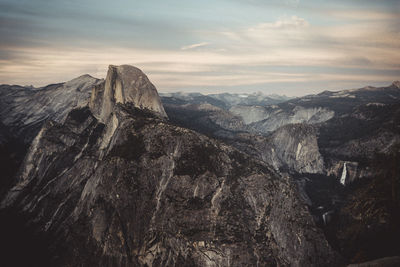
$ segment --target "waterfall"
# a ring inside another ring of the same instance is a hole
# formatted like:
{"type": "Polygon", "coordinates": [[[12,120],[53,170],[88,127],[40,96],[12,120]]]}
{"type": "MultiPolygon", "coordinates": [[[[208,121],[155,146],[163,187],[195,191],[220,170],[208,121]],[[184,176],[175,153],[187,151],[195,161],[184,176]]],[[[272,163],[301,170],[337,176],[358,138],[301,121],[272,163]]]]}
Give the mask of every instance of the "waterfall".
{"type": "Polygon", "coordinates": [[[344,164],[342,173],[340,181],[341,184],[345,185],[347,173],[346,163],[347,165],[346,161],[344,164]]]}

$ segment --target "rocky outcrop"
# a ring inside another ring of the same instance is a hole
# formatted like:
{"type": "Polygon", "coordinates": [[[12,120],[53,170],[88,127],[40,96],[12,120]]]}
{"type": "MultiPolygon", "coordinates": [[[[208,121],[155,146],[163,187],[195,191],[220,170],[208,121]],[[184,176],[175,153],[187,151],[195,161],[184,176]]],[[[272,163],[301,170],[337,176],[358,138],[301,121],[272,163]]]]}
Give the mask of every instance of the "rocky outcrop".
{"type": "Polygon", "coordinates": [[[118,103],[131,103],[136,107],[140,109],[147,109],[154,112],[160,116],[166,118],[167,116],[161,103],[157,90],[147,77],[140,69],[127,65],[115,66],[110,64],[104,84],[93,88],[92,96],[89,105],[96,116],[103,122],[107,122],[110,118],[114,106],[118,103]]]}
{"type": "Polygon", "coordinates": [[[63,122],[68,114],[73,108],[80,107],[87,105],[88,100],[90,97],[92,87],[103,81],[95,78],[88,75],[84,75],[64,83],[49,85],[41,88],[25,87],[10,85],[0,85],[0,120],[11,132],[14,136],[22,139],[25,143],[29,144],[39,131],[45,120],[52,120],[58,122],[63,122]]]}
{"type": "Polygon", "coordinates": [[[266,141],[257,145],[258,149],[262,151],[262,157],[263,161],[270,163],[277,169],[281,169],[292,172],[303,173],[323,174],[325,170],[324,165],[324,161],[319,151],[317,140],[317,132],[316,128],[310,125],[302,124],[293,124],[284,126],[275,131],[266,141]]]}
{"type": "Polygon", "coordinates": [[[39,132],[44,123],[49,120],[59,122],[63,122],[70,111],[74,108],[87,105],[88,100],[90,96],[91,88],[97,84],[101,83],[101,80],[92,77],[88,75],[84,75],[64,83],[50,85],[40,88],[16,86],[17,85],[0,85],[0,156],[2,164],[0,166],[0,172],[2,176],[0,180],[0,197],[12,185],[14,177],[32,141],[39,132]]]}
{"type": "Polygon", "coordinates": [[[98,120],[106,125],[105,134],[102,141],[101,148],[102,150],[106,149],[119,124],[119,120],[114,111],[117,104],[131,104],[136,108],[153,112],[156,116],[160,116],[162,118],[167,118],[167,114],[165,112],[159,96],[157,90],[144,73],[139,69],[135,67],[127,65],[116,66],[110,65],[108,69],[107,76],[105,82],[93,87],[92,91],[92,95],[90,99],[89,106],[94,115],[98,120]]]}
{"type": "Polygon", "coordinates": [[[128,101],[122,94],[131,95],[124,88],[126,81],[133,81],[130,71],[117,72],[117,78],[110,78],[116,70],[111,66],[104,89],[95,90],[92,99],[102,100],[97,96],[103,95],[102,102],[91,102],[91,106],[72,110],[64,123],[47,122],[33,142],[26,157],[17,183],[2,202],[2,208],[22,212],[30,225],[34,225],[35,229],[52,237],[50,249],[55,265],[66,266],[236,266],[277,265],[308,266],[337,265],[339,260],[326,241],[321,231],[317,229],[305,205],[302,201],[290,179],[275,172],[267,165],[251,158],[228,146],[190,130],[175,126],[164,120],[160,109],[134,97],[128,101]],[[111,103],[103,104],[111,99],[111,103]]]}
{"type": "Polygon", "coordinates": [[[324,160],[319,151],[317,135],[318,131],[317,127],[305,124],[291,124],[282,127],[276,130],[271,134],[267,136],[263,136],[246,133],[240,133],[222,136],[226,142],[247,154],[272,166],[275,170],[279,171],[288,172],[292,174],[325,174],[326,170],[324,160]]]}

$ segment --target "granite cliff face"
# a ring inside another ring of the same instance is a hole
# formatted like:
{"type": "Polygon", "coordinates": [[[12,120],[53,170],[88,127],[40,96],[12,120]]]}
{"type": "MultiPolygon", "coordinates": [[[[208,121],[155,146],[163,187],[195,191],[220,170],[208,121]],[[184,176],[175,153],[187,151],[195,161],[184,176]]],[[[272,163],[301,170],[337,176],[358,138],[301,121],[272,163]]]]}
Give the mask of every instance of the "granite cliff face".
{"type": "Polygon", "coordinates": [[[43,122],[48,119],[59,122],[63,122],[69,112],[74,108],[86,105],[90,96],[92,87],[103,81],[87,75],[84,75],[64,83],[50,85],[40,88],[24,87],[13,85],[0,85],[0,121],[17,137],[22,136],[26,139],[26,143],[30,143],[40,129],[43,122]]]}
{"type": "Polygon", "coordinates": [[[114,106],[118,103],[124,104],[127,103],[132,103],[136,107],[140,109],[147,109],[154,112],[160,116],[166,118],[167,116],[161,103],[160,98],[156,89],[143,72],[137,68],[127,65],[116,66],[110,65],[105,82],[94,88],[93,89],[89,105],[94,114],[98,116],[102,122],[107,122],[114,106]]]}
{"type": "Polygon", "coordinates": [[[0,171],[3,177],[0,181],[0,197],[11,186],[13,178],[21,163],[32,141],[39,132],[44,123],[48,120],[59,122],[63,122],[68,114],[73,108],[85,106],[89,100],[92,87],[103,82],[88,75],[84,75],[64,83],[52,84],[41,88],[25,87],[14,85],[0,85],[0,158],[2,163],[0,166],[0,171]]]}
{"type": "Polygon", "coordinates": [[[314,126],[303,124],[290,124],[292,125],[287,125],[280,128],[273,133],[265,144],[265,150],[262,155],[265,162],[271,162],[278,169],[284,169],[288,171],[294,171],[300,173],[324,174],[324,161],[319,151],[317,139],[317,131],[314,126]]]}
{"type": "Polygon", "coordinates": [[[296,187],[289,178],[276,172],[266,164],[250,157],[227,145],[193,131],[170,124],[167,120],[156,90],[138,69],[127,66],[110,66],[106,81],[102,84],[95,85],[89,105],[71,110],[64,122],[47,121],[33,141],[17,178],[17,182],[2,201],[3,211],[21,213],[34,230],[50,238],[49,250],[52,264],[63,266],[254,266],[290,265],[295,266],[336,266],[341,261],[328,244],[321,231],[316,226],[296,187]]]}

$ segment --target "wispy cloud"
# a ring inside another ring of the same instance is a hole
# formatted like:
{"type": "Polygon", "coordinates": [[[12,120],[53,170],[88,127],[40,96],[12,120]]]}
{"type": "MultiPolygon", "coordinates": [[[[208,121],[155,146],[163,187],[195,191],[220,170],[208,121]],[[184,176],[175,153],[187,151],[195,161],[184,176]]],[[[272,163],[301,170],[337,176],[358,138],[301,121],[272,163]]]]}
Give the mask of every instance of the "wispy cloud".
{"type": "Polygon", "coordinates": [[[183,46],[182,45],[181,50],[187,50],[194,49],[207,46],[208,45],[210,44],[207,42],[200,42],[202,43],[190,44],[192,45],[183,46]]]}
{"type": "Polygon", "coordinates": [[[289,17],[286,16],[281,18],[274,22],[271,22],[261,23],[249,29],[251,31],[263,30],[270,29],[283,29],[300,28],[309,26],[309,23],[303,18],[294,15],[289,17]]]}

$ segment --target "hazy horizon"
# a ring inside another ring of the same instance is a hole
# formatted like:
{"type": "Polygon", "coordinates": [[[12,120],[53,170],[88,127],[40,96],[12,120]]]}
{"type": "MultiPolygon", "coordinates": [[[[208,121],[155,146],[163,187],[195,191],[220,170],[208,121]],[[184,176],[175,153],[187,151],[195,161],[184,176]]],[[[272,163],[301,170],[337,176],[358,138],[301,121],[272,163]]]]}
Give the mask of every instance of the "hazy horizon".
{"type": "Polygon", "coordinates": [[[184,1],[170,0],[159,3],[153,0],[142,2],[119,0],[114,2],[89,0],[83,3],[77,0],[59,1],[30,1],[0,0],[0,84],[34,85],[38,87],[57,82],[67,81],[86,73],[98,78],[104,78],[109,64],[131,64],[143,70],[160,92],[199,92],[204,94],[225,92],[238,93],[251,93],[260,91],[265,94],[277,94],[291,96],[298,96],[330,90],[334,91],[372,86],[385,86],[400,78],[400,2],[393,0],[376,1],[372,0],[338,1],[328,2],[292,0],[280,1],[242,0],[200,1],[184,1]]]}

